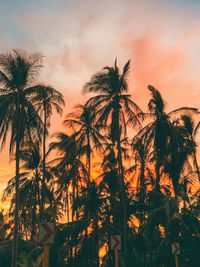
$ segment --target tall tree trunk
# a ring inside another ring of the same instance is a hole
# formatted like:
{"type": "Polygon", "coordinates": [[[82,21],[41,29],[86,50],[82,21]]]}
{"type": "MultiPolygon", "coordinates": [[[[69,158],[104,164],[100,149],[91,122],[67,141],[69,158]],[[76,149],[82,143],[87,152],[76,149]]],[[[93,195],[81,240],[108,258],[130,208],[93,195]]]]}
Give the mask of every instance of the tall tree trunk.
{"type": "Polygon", "coordinates": [[[16,173],[15,192],[15,209],[14,228],[13,245],[12,252],[12,267],[17,267],[18,249],[19,228],[19,220],[18,216],[19,212],[19,155],[20,135],[21,126],[20,113],[20,95],[18,94],[17,104],[16,105],[17,119],[16,126],[17,124],[16,135],[16,173]]]}
{"type": "Polygon", "coordinates": [[[12,259],[12,267],[17,267],[18,246],[19,230],[19,222],[18,218],[19,210],[19,139],[17,135],[16,146],[16,174],[15,191],[15,195],[16,193],[15,200],[15,210],[14,227],[14,233],[13,242],[12,259]]]}
{"type": "Polygon", "coordinates": [[[156,164],[156,181],[155,188],[156,192],[160,192],[160,163],[159,159],[157,159],[156,164]]]}
{"type": "Polygon", "coordinates": [[[122,161],[121,147],[120,136],[119,118],[119,110],[117,113],[117,124],[118,122],[117,129],[117,144],[118,160],[118,164],[120,180],[120,187],[122,200],[123,216],[123,231],[124,237],[123,235],[124,245],[124,250],[126,253],[127,247],[127,208],[126,206],[127,202],[124,179],[124,173],[122,161]]]}
{"type": "Polygon", "coordinates": [[[121,149],[120,142],[117,142],[118,158],[119,167],[120,185],[122,200],[123,216],[123,220],[124,228],[123,226],[124,238],[124,250],[126,253],[127,245],[127,209],[126,205],[127,201],[126,200],[126,196],[124,180],[124,175],[122,161],[121,149]]]}
{"type": "Polygon", "coordinates": [[[97,267],[99,267],[99,245],[98,230],[98,219],[96,215],[95,214],[94,223],[94,244],[95,242],[94,246],[95,258],[94,257],[95,262],[94,266],[97,267]]]}
{"type": "Polygon", "coordinates": [[[90,177],[91,179],[90,175],[91,177],[91,154],[90,141],[89,132],[87,132],[87,160],[88,174],[88,186],[90,186],[90,181],[91,183],[90,177]]]}
{"type": "MultiPolygon", "coordinates": [[[[87,198],[88,196],[89,191],[91,188],[91,182],[90,178],[91,174],[91,157],[90,142],[89,131],[87,131],[87,154],[86,163],[88,172],[88,176],[87,193],[87,198]]],[[[86,206],[86,220],[85,235],[86,251],[86,255],[89,255],[90,248],[92,240],[92,237],[89,241],[88,236],[88,228],[87,230],[90,220],[90,215],[89,211],[86,206]]],[[[87,263],[87,259],[86,262],[88,265],[92,267],[93,266],[93,262],[94,254],[93,256],[93,251],[92,249],[91,257],[88,257],[89,262],[87,263]]]]}
{"type": "Polygon", "coordinates": [[[45,182],[46,176],[46,118],[47,120],[46,115],[46,106],[44,103],[44,125],[43,142],[43,170],[42,187],[41,204],[41,214],[42,220],[46,219],[44,218],[45,202],[45,184],[46,180],[45,182]]]}
{"type": "Polygon", "coordinates": [[[37,199],[37,193],[36,184],[34,188],[33,187],[34,193],[34,198],[32,200],[33,207],[32,208],[32,222],[31,237],[31,241],[34,241],[34,239],[36,235],[36,215],[37,199]]]}
{"type": "Polygon", "coordinates": [[[74,206],[75,201],[77,196],[76,191],[76,185],[74,179],[72,181],[72,203],[70,205],[71,209],[72,207],[71,218],[71,222],[75,221],[74,220],[75,211],[74,206]]]}
{"type": "Polygon", "coordinates": [[[144,207],[144,210],[141,211],[141,219],[142,231],[143,241],[144,239],[143,253],[144,267],[146,267],[146,243],[145,226],[146,214],[145,210],[146,206],[146,191],[145,174],[145,163],[143,159],[141,162],[141,168],[140,185],[140,204],[141,202],[144,207]]]}
{"type": "Polygon", "coordinates": [[[145,174],[145,164],[143,160],[141,162],[141,167],[140,182],[140,190],[139,190],[142,203],[144,203],[144,201],[146,190],[145,176],[144,172],[145,174]]]}
{"type": "Polygon", "coordinates": [[[67,219],[67,223],[71,222],[70,221],[69,212],[70,209],[69,208],[69,196],[68,189],[67,187],[66,196],[66,205],[67,219]]]}

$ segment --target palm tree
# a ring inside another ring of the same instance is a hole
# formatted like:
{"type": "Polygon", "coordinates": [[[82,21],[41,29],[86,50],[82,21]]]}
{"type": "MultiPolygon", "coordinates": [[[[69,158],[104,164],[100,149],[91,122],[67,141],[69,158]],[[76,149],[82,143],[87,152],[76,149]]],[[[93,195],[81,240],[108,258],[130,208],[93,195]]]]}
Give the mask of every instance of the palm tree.
{"type": "MultiPolygon", "coordinates": [[[[111,246],[111,235],[118,234],[122,235],[123,231],[123,218],[122,214],[123,214],[122,206],[120,200],[121,193],[120,186],[120,177],[118,173],[117,158],[115,151],[115,149],[111,143],[106,143],[106,148],[104,152],[104,157],[100,166],[102,172],[98,178],[101,182],[100,181],[99,187],[101,194],[101,199],[104,200],[104,204],[101,210],[101,216],[99,216],[101,219],[101,231],[103,234],[103,244],[107,246],[107,252],[106,256],[104,260],[108,261],[108,266],[112,266],[114,264],[112,255],[111,246]]],[[[127,203],[127,207],[129,207],[129,203],[127,203]]]]}
{"type": "Polygon", "coordinates": [[[133,138],[132,143],[133,152],[134,158],[134,165],[129,168],[131,169],[127,170],[129,172],[134,171],[138,174],[137,187],[138,192],[141,197],[143,198],[146,193],[147,186],[147,182],[145,173],[146,171],[149,175],[150,174],[150,170],[148,166],[151,159],[151,145],[150,140],[145,138],[145,136],[142,138],[138,138],[137,136],[133,138]]]}
{"type": "Polygon", "coordinates": [[[163,164],[163,171],[168,174],[172,181],[173,187],[176,194],[181,177],[181,173],[184,171],[184,167],[187,162],[189,157],[194,155],[195,149],[194,151],[195,145],[195,143],[188,132],[188,130],[189,129],[185,128],[185,125],[181,125],[179,121],[176,121],[172,123],[171,127],[173,135],[171,137],[169,141],[166,145],[167,150],[168,152],[166,158],[165,156],[165,161],[163,164]]]}
{"type": "Polygon", "coordinates": [[[172,134],[172,130],[171,123],[169,119],[169,115],[165,112],[164,107],[165,109],[164,101],[159,91],[154,88],[150,86],[147,88],[150,90],[152,97],[149,102],[148,106],[150,113],[151,114],[156,117],[155,118],[154,125],[149,127],[151,129],[148,129],[146,133],[150,130],[151,134],[150,133],[150,138],[154,138],[155,157],[156,159],[156,190],[159,191],[160,173],[160,168],[164,161],[164,159],[167,153],[168,153],[167,148],[167,143],[169,138],[171,138],[172,134]]]}
{"type": "Polygon", "coordinates": [[[90,98],[88,102],[92,105],[98,110],[97,115],[99,123],[106,125],[110,124],[110,133],[112,140],[113,144],[117,143],[117,149],[118,155],[117,159],[118,165],[118,170],[120,177],[122,203],[123,207],[124,225],[124,246],[126,251],[126,243],[127,237],[126,233],[127,223],[127,216],[126,199],[124,179],[124,171],[122,161],[122,154],[120,142],[123,135],[126,136],[126,128],[127,122],[133,126],[140,124],[138,119],[136,113],[141,113],[140,109],[131,99],[129,94],[127,94],[128,88],[127,78],[130,67],[130,60],[126,63],[121,74],[119,68],[117,65],[117,61],[116,59],[113,67],[106,66],[102,71],[92,76],[90,82],[86,83],[83,89],[83,93],[90,92],[98,93],[98,95],[90,98]]]}
{"type": "MultiPolygon", "coordinates": [[[[19,206],[20,218],[20,222],[21,228],[23,228],[22,232],[26,233],[25,237],[33,241],[35,240],[39,223],[41,206],[41,201],[42,177],[42,158],[40,153],[39,142],[37,139],[35,142],[29,142],[25,143],[22,151],[20,151],[20,160],[22,163],[20,167],[21,171],[19,181],[19,190],[20,202],[19,206]]],[[[15,193],[14,190],[16,181],[14,176],[9,181],[3,195],[3,200],[10,200],[10,205],[9,214],[12,219],[14,208],[15,193]]],[[[45,182],[45,198],[50,207],[56,206],[54,198],[53,192],[50,187],[45,182]]],[[[52,177],[51,173],[46,170],[47,177],[49,181],[52,177]]],[[[51,217],[51,216],[46,209],[46,217],[51,217]]]]}
{"type": "Polygon", "coordinates": [[[6,138],[9,132],[11,134],[10,141],[10,151],[12,154],[13,148],[16,156],[15,160],[16,162],[16,178],[15,189],[16,193],[15,206],[15,222],[13,242],[13,247],[12,266],[16,267],[17,255],[18,231],[19,194],[19,151],[24,142],[25,138],[32,136],[33,138],[38,128],[39,130],[41,125],[39,116],[32,103],[31,98],[33,89],[32,84],[42,66],[42,58],[40,54],[35,54],[27,55],[25,52],[15,50],[11,53],[0,55],[0,85],[2,86],[0,94],[0,135],[1,147],[5,144],[6,138]]]}
{"type": "MultiPolygon", "coordinates": [[[[38,223],[36,219],[38,211],[37,206],[39,207],[39,215],[41,210],[40,191],[40,183],[41,179],[40,174],[41,157],[40,152],[39,141],[35,141],[34,143],[32,142],[28,142],[25,146],[25,148],[21,151],[20,152],[20,159],[21,159],[23,163],[21,167],[26,171],[24,183],[20,186],[20,194],[24,200],[19,204],[22,204],[21,210],[24,211],[26,206],[31,212],[32,227],[31,232],[31,238],[32,240],[35,236],[36,232],[36,223],[38,223]],[[29,201],[28,198],[28,197],[30,197],[29,201]],[[29,202],[29,205],[27,205],[28,203],[29,202]],[[26,203],[26,205],[23,204],[26,203]]],[[[26,212],[25,211],[25,216],[27,216],[28,217],[26,212]]]]}
{"type": "Polygon", "coordinates": [[[75,112],[71,113],[68,114],[64,122],[65,125],[75,129],[75,131],[73,135],[77,143],[79,149],[86,152],[86,164],[88,171],[88,186],[90,185],[91,179],[91,164],[92,146],[95,146],[97,148],[102,148],[102,146],[101,142],[106,140],[105,139],[100,133],[99,130],[102,126],[98,124],[95,122],[96,114],[94,107],[90,105],[80,105],[80,104],[75,107],[75,112]]]}
{"type": "Polygon", "coordinates": [[[101,191],[99,186],[93,181],[92,181],[89,188],[87,187],[83,187],[79,189],[79,197],[75,200],[74,205],[77,210],[80,210],[79,214],[82,214],[81,218],[85,220],[87,223],[87,227],[92,227],[92,232],[85,235],[85,242],[86,250],[89,245],[90,247],[91,259],[89,262],[89,266],[94,266],[99,267],[99,255],[98,257],[99,249],[99,229],[98,222],[100,222],[100,216],[103,204],[103,202],[105,206],[104,200],[101,195],[101,191]]]}
{"type": "MultiPolygon", "coordinates": [[[[152,149],[151,144],[149,139],[145,138],[146,136],[140,138],[136,137],[134,137],[132,141],[132,145],[134,160],[134,165],[133,165],[126,171],[132,173],[133,171],[133,178],[137,179],[137,183],[136,187],[137,189],[136,193],[133,197],[136,203],[134,203],[133,207],[135,210],[138,205],[138,218],[140,222],[140,225],[138,231],[138,235],[140,239],[143,249],[143,256],[144,266],[146,266],[146,259],[147,251],[145,239],[146,239],[145,234],[146,219],[147,209],[147,197],[148,189],[149,191],[148,185],[152,185],[151,180],[151,171],[149,165],[151,158],[151,151],[152,149]]],[[[134,184],[136,181],[133,180],[134,184]]]]}
{"type": "MultiPolygon", "coordinates": [[[[87,137],[85,133],[85,124],[87,125],[84,115],[81,113],[83,106],[78,106],[80,112],[74,113],[69,115],[70,119],[67,120],[67,125],[76,127],[78,125],[77,131],[70,136],[61,133],[57,135],[59,141],[50,144],[50,150],[55,149],[59,152],[59,157],[51,161],[53,165],[52,170],[58,178],[56,182],[57,188],[56,195],[59,200],[63,200],[64,204],[69,200],[69,186],[72,185],[72,199],[71,208],[72,219],[70,223],[68,217],[68,222],[69,224],[82,220],[84,221],[84,227],[81,231],[85,230],[85,235],[84,242],[77,240],[77,244],[72,245],[78,255],[87,249],[89,250],[89,246],[92,245],[92,259],[89,263],[93,266],[95,261],[98,265],[98,233],[97,214],[96,205],[93,209],[93,204],[97,201],[95,183],[89,180],[88,169],[88,164],[92,164],[87,160],[86,166],[82,163],[81,159],[88,152],[87,137]],[[88,233],[88,227],[92,222],[93,230],[92,235],[88,233]],[[82,128],[80,130],[80,124],[82,128]],[[85,138],[86,140],[81,140],[85,138]]],[[[86,127],[89,131],[90,144],[93,144],[96,139],[91,137],[94,137],[97,131],[91,122],[91,129],[86,127]]],[[[91,112],[88,112],[86,117],[90,120],[91,112]]],[[[69,218],[69,205],[67,202],[67,214],[69,218]]],[[[71,252],[69,256],[73,258],[73,252],[71,252]]],[[[90,153],[92,152],[92,148],[90,146],[90,153]]],[[[97,139],[100,134],[98,133],[97,139]]],[[[100,140],[98,144],[100,145],[100,140]]],[[[87,260],[86,258],[82,260],[87,260]]]]}
{"type": "MultiPolygon", "coordinates": [[[[99,130],[102,126],[96,123],[96,111],[92,105],[77,105],[75,108],[75,112],[68,114],[66,119],[64,122],[65,125],[70,127],[76,131],[72,135],[76,140],[79,151],[82,155],[86,155],[87,180],[87,189],[86,193],[88,193],[92,190],[91,169],[91,158],[93,151],[93,146],[97,149],[102,149],[102,141],[105,141],[105,138],[100,134],[99,130]]],[[[86,234],[85,235],[87,241],[88,233],[89,211],[86,206],[86,219],[87,221],[85,230],[86,234]]]]}
{"type": "Polygon", "coordinates": [[[49,86],[48,86],[41,85],[36,87],[34,92],[36,95],[34,96],[35,108],[36,106],[38,112],[40,112],[43,117],[43,175],[42,184],[41,205],[41,215],[43,218],[44,202],[44,192],[46,176],[45,174],[46,164],[46,137],[48,133],[46,128],[50,127],[50,118],[54,109],[55,109],[57,113],[61,115],[62,113],[62,109],[61,107],[65,105],[64,99],[62,94],[60,92],[49,86]]]}
{"type": "Polygon", "coordinates": [[[169,145],[173,146],[177,142],[176,137],[175,128],[171,120],[172,120],[173,115],[179,115],[183,111],[193,112],[194,113],[198,111],[198,110],[194,108],[182,107],[173,111],[166,113],[165,108],[165,104],[163,99],[159,91],[152,86],[148,86],[149,91],[150,90],[152,98],[150,100],[148,104],[149,112],[146,116],[154,118],[153,122],[146,125],[137,135],[138,138],[146,136],[145,138],[150,139],[153,143],[154,153],[154,157],[156,161],[155,167],[156,177],[156,182],[155,187],[156,191],[160,191],[160,182],[161,170],[169,153],[169,145]]]}
{"type": "Polygon", "coordinates": [[[70,221],[69,214],[70,208],[72,208],[71,217],[72,217],[71,221],[73,221],[74,214],[74,210],[69,203],[69,192],[70,184],[72,187],[72,203],[74,203],[76,197],[79,189],[79,185],[85,182],[84,178],[87,177],[87,169],[83,163],[80,159],[84,152],[79,149],[78,144],[75,139],[75,135],[69,136],[63,133],[59,133],[56,135],[59,141],[51,142],[49,151],[57,151],[57,158],[52,160],[50,163],[52,173],[57,177],[56,184],[57,188],[55,192],[57,199],[63,201],[63,208],[67,210],[67,214],[68,222],[70,221]]]}

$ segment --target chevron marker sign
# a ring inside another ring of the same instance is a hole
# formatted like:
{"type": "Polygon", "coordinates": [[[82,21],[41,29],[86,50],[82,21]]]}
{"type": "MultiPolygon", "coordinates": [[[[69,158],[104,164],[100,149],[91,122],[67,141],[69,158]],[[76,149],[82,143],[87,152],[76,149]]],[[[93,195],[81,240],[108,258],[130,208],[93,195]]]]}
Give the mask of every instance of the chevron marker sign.
{"type": "Polygon", "coordinates": [[[54,224],[50,222],[41,222],[39,226],[39,243],[46,243],[50,244],[54,242],[54,224]]]}
{"type": "Polygon", "coordinates": [[[180,254],[180,244],[178,243],[172,243],[172,255],[176,255],[180,254]]]}
{"type": "Polygon", "coordinates": [[[111,249],[114,250],[120,250],[121,248],[121,236],[119,235],[115,235],[111,236],[111,249]]]}

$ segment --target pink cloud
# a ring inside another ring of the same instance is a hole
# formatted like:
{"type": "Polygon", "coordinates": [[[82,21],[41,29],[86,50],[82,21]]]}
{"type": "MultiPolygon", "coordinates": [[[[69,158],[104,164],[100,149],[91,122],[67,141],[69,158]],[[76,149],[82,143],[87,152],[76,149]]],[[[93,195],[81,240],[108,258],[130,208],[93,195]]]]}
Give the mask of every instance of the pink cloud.
{"type": "Polygon", "coordinates": [[[136,39],[130,39],[124,43],[125,48],[130,51],[132,62],[132,70],[130,74],[130,88],[132,88],[133,96],[142,106],[143,108],[146,107],[149,97],[147,86],[150,84],[154,86],[160,90],[165,100],[169,103],[169,107],[172,108],[183,105],[198,105],[197,101],[194,101],[200,92],[198,88],[200,83],[200,78],[198,74],[194,75],[194,70],[189,67],[193,62],[191,48],[196,39],[196,34],[185,35],[173,44],[169,45],[162,42],[163,34],[157,34],[147,34],[140,38],[136,39]]]}

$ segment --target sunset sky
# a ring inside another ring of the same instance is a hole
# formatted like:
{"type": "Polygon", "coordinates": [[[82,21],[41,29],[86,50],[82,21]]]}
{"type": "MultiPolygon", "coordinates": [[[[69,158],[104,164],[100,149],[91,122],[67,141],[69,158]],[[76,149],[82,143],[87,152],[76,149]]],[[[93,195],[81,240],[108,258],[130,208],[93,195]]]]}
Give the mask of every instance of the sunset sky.
{"type": "MultiPolygon", "coordinates": [[[[80,95],[82,87],[96,71],[100,70],[106,65],[112,65],[116,56],[120,67],[124,65],[128,59],[131,59],[131,69],[129,77],[130,91],[135,102],[145,111],[149,96],[146,85],[151,84],[160,90],[167,104],[167,111],[182,106],[192,106],[200,109],[200,0],[194,0],[87,0],[5,0],[0,2],[0,53],[9,52],[14,48],[24,49],[28,52],[40,52],[45,56],[43,69],[39,80],[56,88],[64,94],[66,103],[65,114],[70,111],[74,104],[82,102],[87,98],[80,95]]],[[[0,170],[0,188],[4,187],[9,177],[13,175],[13,167],[9,165],[8,152],[5,148],[1,153],[0,170]]],[[[57,131],[61,126],[62,118],[59,122],[52,121],[52,131],[57,131]]]]}

